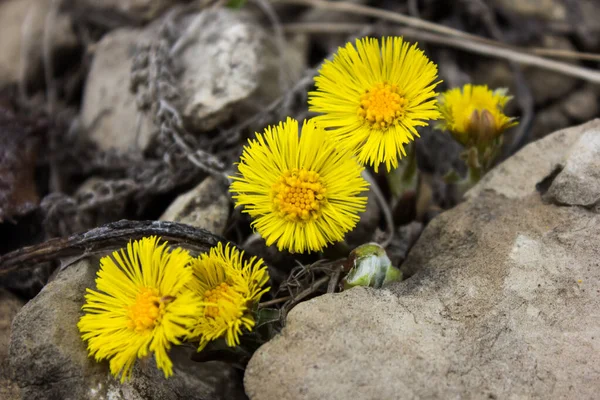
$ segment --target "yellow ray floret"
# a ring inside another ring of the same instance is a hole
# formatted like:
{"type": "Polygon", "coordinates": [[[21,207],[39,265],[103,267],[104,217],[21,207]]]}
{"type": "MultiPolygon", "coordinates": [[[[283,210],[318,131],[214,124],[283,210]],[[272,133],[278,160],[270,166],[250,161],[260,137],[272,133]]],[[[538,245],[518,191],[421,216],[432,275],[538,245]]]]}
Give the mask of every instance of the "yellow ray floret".
{"type": "Polygon", "coordinates": [[[225,249],[220,242],[217,247],[212,248],[208,254],[204,254],[193,260],[194,279],[188,285],[192,291],[202,297],[202,306],[197,316],[197,320],[190,338],[199,340],[199,351],[203,349],[210,341],[224,338],[228,346],[235,346],[239,344],[243,329],[251,331],[255,324],[253,309],[263,294],[270,289],[264,287],[270,279],[262,260],[255,257],[243,262],[243,252],[232,246],[227,245],[225,249]]]}
{"type": "Polygon", "coordinates": [[[269,245],[276,243],[279,250],[286,249],[291,252],[319,251],[329,244],[343,240],[345,234],[354,228],[359,219],[358,213],[365,210],[366,197],[358,195],[367,189],[368,184],[361,176],[362,168],[349,152],[337,150],[332,142],[326,140],[324,131],[312,120],[304,123],[300,138],[297,120],[288,118],[286,122],[266,129],[264,134],[258,134],[244,149],[239,166],[239,174],[233,177],[231,188],[236,206],[244,206],[244,211],[254,218],[252,225],[269,245]]]}
{"type": "Polygon", "coordinates": [[[186,287],[192,277],[193,271],[189,265],[192,259],[188,252],[179,248],[169,251],[166,242],[160,243],[158,237],[150,237],[129,243],[126,250],[122,249],[102,258],[96,281],[96,290],[87,289],[86,302],[82,308],[85,312],[78,324],[83,340],[87,341],[89,354],[97,360],[109,359],[111,372],[116,377],[121,376],[121,383],[130,377],[135,360],[154,353],[157,367],[163,371],[166,377],[172,376],[172,363],[167,353],[172,344],[180,344],[181,339],[188,335],[201,305],[200,298],[186,287]]]}
{"type": "Polygon", "coordinates": [[[512,97],[508,96],[505,89],[491,90],[485,85],[475,85],[467,84],[460,88],[455,88],[443,93],[440,97],[440,109],[442,114],[441,127],[449,131],[458,142],[467,147],[487,143],[500,135],[507,129],[518,124],[516,120],[505,115],[504,110],[505,105],[512,97]]]}
{"type": "Polygon", "coordinates": [[[357,39],[354,46],[350,43],[338,50],[332,61],[326,60],[315,80],[317,90],[309,93],[310,110],[323,114],[314,118],[318,124],[324,127],[337,145],[355,152],[362,164],[373,165],[377,172],[379,164],[385,162],[388,171],[398,166],[398,159],[407,154],[403,146],[419,135],[415,127],[428,125],[428,121],[439,118],[439,112],[436,107],[437,66],[426,57],[416,44],[411,45],[399,37],[382,38],[381,44],[374,38],[357,39]]]}

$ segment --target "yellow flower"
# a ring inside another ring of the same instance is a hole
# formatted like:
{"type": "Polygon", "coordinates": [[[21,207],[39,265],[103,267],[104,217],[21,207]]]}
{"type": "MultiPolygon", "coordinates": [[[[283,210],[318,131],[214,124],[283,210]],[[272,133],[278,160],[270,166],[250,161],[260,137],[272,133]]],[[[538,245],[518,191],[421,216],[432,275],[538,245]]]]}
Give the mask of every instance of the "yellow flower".
{"type": "Polygon", "coordinates": [[[211,248],[209,254],[202,254],[192,262],[194,278],[188,285],[193,292],[198,294],[202,299],[202,307],[190,338],[199,339],[199,351],[203,349],[207,343],[220,338],[224,338],[228,346],[237,346],[240,342],[239,338],[242,333],[242,328],[251,331],[255,324],[254,318],[252,313],[261,296],[271,288],[263,288],[270,278],[262,260],[255,257],[243,262],[243,254],[236,247],[223,246],[220,242],[217,247],[211,248]]]}
{"type": "Polygon", "coordinates": [[[437,66],[426,57],[416,44],[411,45],[399,37],[382,38],[381,47],[377,39],[370,38],[356,39],[355,47],[350,43],[339,49],[332,61],[326,60],[315,80],[317,91],[309,92],[310,110],[323,114],[315,118],[318,124],[324,127],[339,146],[355,152],[361,163],[373,165],[376,172],[380,163],[385,162],[388,171],[398,166],[398,159],[407,154],[403,146],[419,135],[415,127],[428,125],[428,121],[439,118],[434,89],[437,85],[437,66]]]}
{"type": "Polygon", "coordinates": [[[507,93],[505,89],[489,90],[486,85],[475,85],[467,84],[462,88],[455,88],[443,93],[440,97],[440,109],[443,120],[439,123],[442,128],[448,130],[459,143],[466,147],[485,145],[497,138],[507,129],[519,123],[513,118],[507,117],[504,113],[504,107],[511,98],[507,93]]]}
{"type": "Polygon", "coordinates": [[[245,212],[255,219],[252,224],[268,245],[276,243],[279,250],[287,249],[291,252],[319,251],[330,243],[343,240],[344,234],[353,229],[360,218],[357,213],[365,210],[366,197],[358,197],[359,193],[367,189],[368,184],[361,176],[362,169],[350,153],[336,150],[333,143],[326,140],[324,132],[312,119],[303,124],[301,137],[299,138],[298,121],[288,118],[286,122],[266,129],[264,134],[258,134],[244,149],[239,166],[239,175],[232,177],[234,181],[230,189],[237,206],[245,206],[245,212]]]}
{"type": "Polygon", "coordinates": [[[188,334],[200,307],[200,298],[185,287],[192,278],[193,271],[189,266],[192,259],[188,252],[179,248],[169,251],[166,242],[159,244],[157,237],[148,237],[128,244],[126,252],[123,248],[101,259],[96,281],[97,290],[87,289],[86,302],[82,308],[85,312],[78,324],[83,340],[88,341],[88,352],[97,360],[110,359],[111,373],[116,377],[120,375],[122,383],[130,377],[135,359],[147,356],[149,352],[153,352],[159,369],[163,370],[166,377],[172,376],[172,363],[167,353],[172,344],[180,344],[180,340],[188,334]]]}

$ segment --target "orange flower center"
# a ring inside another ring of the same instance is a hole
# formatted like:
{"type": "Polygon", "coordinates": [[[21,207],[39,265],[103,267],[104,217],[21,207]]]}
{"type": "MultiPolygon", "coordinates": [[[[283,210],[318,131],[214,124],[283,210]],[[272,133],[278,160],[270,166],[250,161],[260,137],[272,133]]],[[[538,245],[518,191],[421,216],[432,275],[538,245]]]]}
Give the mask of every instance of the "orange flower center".
{"type": "Polygon", "coordinates": [[[322,206],[325,200],[326,189],[321,182],[319,174],[313,171],[309,171],[305,169],[293,168],[295,169],[285,171],[280,178],[272,187],[272,193],[274,209],[287,219],[294,221],[305,221],[318,218],[320,214],[322,206]]]}
{"type": "Polygon", "coordinates": [[[141,332],[153,329],[160,321],[165,311],[166,298],[160,298],[156,289],[152,288],[142,288],[138,294],[137,294],[135,303],[128,307],[128,315],[129,319],[128,323],[128,327],[137,332],[141,332]]]}
{"type": "Polygon", "coordinates": [[[242,311],[239,306],[235,306],[240,302],[241,295],[234,290],[229,284],[222,282],[211,290],[204,291],[204,302],[212,304],[204,308],[205,317],[215,318],[222,314],[225,316],[231,316],[242,311]]]}
{"type": "Polygon", "coordinates": [[[398,87],[387,83],[379,83],[369,90],[366,91],[361,97],[360,105],[358,109],[358,117],[375,128],[386,128],[393,124],[398,119],[403,117],[405,112],[406,106],[408,102],[405,98],[400,95],[398,87]]]}

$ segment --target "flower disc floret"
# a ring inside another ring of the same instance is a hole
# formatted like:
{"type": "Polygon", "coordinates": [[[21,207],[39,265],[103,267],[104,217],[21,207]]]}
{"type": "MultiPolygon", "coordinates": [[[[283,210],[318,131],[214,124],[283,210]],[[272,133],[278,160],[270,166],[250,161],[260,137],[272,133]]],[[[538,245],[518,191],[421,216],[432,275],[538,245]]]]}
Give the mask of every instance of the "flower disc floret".
{"type": "Polygon", "coordinates": [[[365,210],[366,197],[359,195],[369,186],[361,176],[362,169],[350,152],[337,149],[331,141],[327,140],[324,131],[312,120],[305,122],[299,138],[298,121],[288,118],[286,122],[266,129],[263,134],[256,133],[256,140],[250,140],[249,145],[245,147],[239,165],[239,174],[232,177],[231,190],[236,206],[243,206],[245,212],[255,219],[251,224],[265,240],[267,245],[276,244],[279,250],[294,252],[319,251],[329,244],[342,240],[345,234],[355,227],[359,219],[358,213],[365,210]]]}
{"type": "Polygon", "coordinates": [[[387,170],[398,167],[398,159],[406,154],[404,147],[418,136],[417,126],[427,126],[429,121],[437,119],[440,114],[436,107],[437,66],[415,45],[411,45],[399,37],[386,37],[379,41],[373,38],[357,39],[354,45],[349,43],[344,47],[339,48],[333,59],[324,62],[315,81],[317,90],[309,93],[309,110],[323,114],[315,117],[316,122],[322,126],[339,147],[350,150],[358,155],[359,163],[373,165],[376,171],[381,163],[385,163],[387,170]]]}
{"type": "Polygon", "coordinates": [[[283,172],[280,178],[273,186],[272,192],[274,209],[279,211],[281,216],[293,221],[298,222],[302,220],[317,219],[320,215],[320,211],[326,193],[326,189],[321,181],[318,173],[304,169],[295,168],[283,172]]]}
{"type": "Polygon", "coordinates": [[[160,298],[158,294],[158,290],[154,288],[150,288],[142,287],[137,294],[134,304],[128,307],[128,327],[133,330],[139,333],[151,330],[160,323],[165,312],[166,301],[160,298]]]}
{"type": "Polygon", "coordinates": [[[361,97],[360,105],[357,112],[359,117],[375,129],[385,129],[403,117],[408,101],[400,94],[397,86],[386,83],[381,83],[376,85],[371,89],[366,91],[361,97]]]}

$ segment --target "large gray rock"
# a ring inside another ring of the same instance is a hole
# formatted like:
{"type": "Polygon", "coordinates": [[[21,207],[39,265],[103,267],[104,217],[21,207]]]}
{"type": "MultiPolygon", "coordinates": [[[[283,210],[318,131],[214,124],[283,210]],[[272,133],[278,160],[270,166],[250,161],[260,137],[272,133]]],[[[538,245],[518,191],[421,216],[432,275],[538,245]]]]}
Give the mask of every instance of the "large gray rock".
{"type": "Polygon", "coordinates": [[[20,393],[19,388],[15,381],[9,365],[8,352],[12,321],[19,310],[24,304],[24,302],[6,290],[0,288],[0,399],[9,400],[14,400],[20,398],[20,393]]]}
{"type": "Polygon", "coordinates": [[[587,131],[570,150],[568,158],[563,168],[553,181],[547,193],[548,198],[560,204],[573,205],[577,205],[590,208],[595,207],[600,207],[600,130],[596,129],[587,131]]]}
{"type": "Polygon", "coordinates": [[[199,228],[205,229],[216,235],[223,235],[228,220],[230,207],[226,186],[212,177],[208,177],[193,189],[177,197],[160,218],[163,221],[172,221],[187,224],[199,228]]]}
{"type": "Polygon", "coordinates": [[[402,266],[410,278],[380,291],[360,287],[340,294],[325,295],[301,304],[292,310],[281,334],[260,348],[247,365],[244,388],[251,399],[333,399],[560,398],[594,399],[600,390],[600,299],[597,290],[600,280],[600,215],[582,207],[564,207],[543,201],[540,192],[552,185],[553,172],[563,164],[578,161],[572,155],[580,139],[600,136],[600,120],[562,131],[530,145],[492,171],[488,177],[471,191],[466,202],[432,220],[402,266]]]}
{"type": "Polygon", "coordinates": [[[68,267],[57,275],[56,279],[46,285],[37,296],[23,307],[14,320],[10,346],[10,362],[22,394],[22,399],[33,400],[74,400],[87,399],[136,400],[165,399],[169,400],[190,399],[244,399],[241,385],[236,378],[236,371],[230,367],[216,363],[202,364],[189,361],[189,352],[182,348],[173,349],[171,354],[174,364],[174,377],[167,379],[155,367],[152,358],[146,362],[137,362],[131,381],[122,385],[110,375],[107,362],[98,363],[88,357],[86,345],[82,340],[76,325],[80,317],[86,288],[94,286],[98,262],[83,260],[68,267]]]}
{"type": "Polygon", "coordinates": [[[149,28],[145,30],[124,28],[115,30],[104,36],[97,46],[91,68],[86,82],[81,115],[82,122],[89,134],[90,139],[96,143],[101,150],[115,149],[122,152],[130,150],[144,151],[149,144],[152,136],[156,132],[151,117],[147,114],[139,112],[136,105],[136,96],[130,92],[130,74],[136,47],[141,39],[147,39],[152,33],[149,28]]]}

